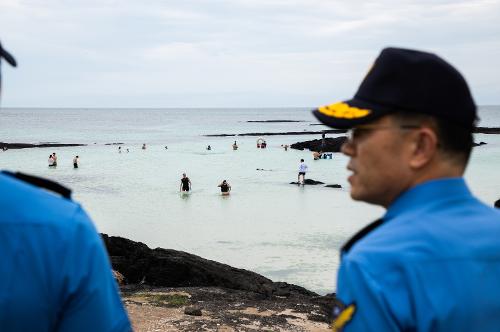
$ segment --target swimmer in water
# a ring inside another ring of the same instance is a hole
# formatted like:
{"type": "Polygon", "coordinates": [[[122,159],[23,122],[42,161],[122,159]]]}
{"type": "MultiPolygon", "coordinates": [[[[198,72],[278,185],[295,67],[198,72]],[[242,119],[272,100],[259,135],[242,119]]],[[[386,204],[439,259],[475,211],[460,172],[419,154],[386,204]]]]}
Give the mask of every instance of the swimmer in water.
{"type": "Polygon", "coordinates": [[[230,191],[231,191],[231,187],[229,183],[225,180],[223,180],[221,184],[220,184],[217,186],[221,188],[221,194],[224,195],[229,195],[230,191]]]}
{"type": "Polygon", "coordinates": [[[189,192],[191,189],[191,183],[190,179],[186,176],[186,173],[183,173],[183,177],[181,178],[180,191],[183,192],[189,192]]]}

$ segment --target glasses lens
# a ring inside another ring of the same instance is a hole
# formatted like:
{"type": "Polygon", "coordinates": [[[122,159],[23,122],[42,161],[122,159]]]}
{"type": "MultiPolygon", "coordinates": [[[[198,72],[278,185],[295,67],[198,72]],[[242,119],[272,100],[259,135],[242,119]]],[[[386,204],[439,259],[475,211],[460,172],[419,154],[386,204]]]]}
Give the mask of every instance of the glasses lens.
{"type": "Polygon", "coordinates": [[[372,128],[353,128],[348,131],[348,137],[351,141],[358,140],[364,136],[368,133],[374,129],[372,128]]]}

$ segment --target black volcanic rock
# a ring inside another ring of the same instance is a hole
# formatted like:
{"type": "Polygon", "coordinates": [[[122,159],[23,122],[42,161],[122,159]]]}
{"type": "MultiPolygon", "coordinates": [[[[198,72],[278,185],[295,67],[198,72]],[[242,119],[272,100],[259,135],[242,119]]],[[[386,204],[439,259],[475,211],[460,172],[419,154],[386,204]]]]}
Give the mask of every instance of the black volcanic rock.
{"type": "Polygon", "coordinates": [[[343,187],[339,184],[333,184],[331,185],[325,185],[325,187],[332,188],[341,188],[343,187]]]}
{"type": "MultiPolygon", "coordinates": [[[[304,184],[311,185],[325,184],[322,182],[311,179],[305,179],[304,182],[304,184]]],[[[300,183],[296,182],[290,182],[290,184],[293,184],[297,185],[300,183]]]]}
{"type": "Polygon", "coordinates": [[[498,127],[476,127],[473,129],[473,133],[491,134],[500,134],[500,128],[498,127]]]}
{"type": "Polygon", "coordinates": [[[196,316],[202,316],[202,311],[200,307],[196,306],[185,307],[184,313],[187,315],[196,316]]]}
{"type": "Polygon", "coordinates": [[[295,143],[290,146],[291,148],[301,150],[308,149],[311,151],[334,152],[340,152],[341,147],[347,139],[346,135],[341,137],[331,138],[325,138],[323,146],[323,139],[318,139],[309,141],[299,142],[295,143]]]}
{"type": "Polygon", "coordinates": [[[312,296],[316,294],[302,287],[282,282],[274,282],[256,273],[242,269],[235,268],[228,265],[205,259],[185,252],[161,248],[151,249],[144,244],[119,237],[111,237],[105,234],[101,234],[109,254],[113,268],[124,276],[126,284],[145,284],[158,287],[220,287],[254,292],[266,297],[274,295],[285,296],[297,294],[312,296]]]}
{"type": "Polygon", "coordinates": [[[484,145],[488,144],[487,143],[480,141],[482,142],[476,143],[474,141],[473,145],[474,147],[484,145]]]}
{"type": "Polygon", "coordinates": [[[202,136],[209,137],[218,137],[241,136],[266,136],[289,135],[301,135],[322,134],[324,133],[329,134],[335,134],[344,133],[347,131],[343,129],[329,129],[331,130],[313,131],[302,131],[296,132],[298,131],[282,132],[262,132],[256,133],[224,134],[208,134],[202,136]]]}
{"type": "Polygon", "coordinates": [[[56,147],[62,147],[81,146],[86,146],[86,144],[73,144],[51,143],[34,144],[22,143],[8,143],[0,142],[0,149],[5,149],[3,148],[12,149],[37,148],[56,147]]]}
{"type": "Polygon", "coordinates": [[[306,122],[303,120],[249,120],[245,122],[252,123],[291,123],[302,122],[306,122]]]}

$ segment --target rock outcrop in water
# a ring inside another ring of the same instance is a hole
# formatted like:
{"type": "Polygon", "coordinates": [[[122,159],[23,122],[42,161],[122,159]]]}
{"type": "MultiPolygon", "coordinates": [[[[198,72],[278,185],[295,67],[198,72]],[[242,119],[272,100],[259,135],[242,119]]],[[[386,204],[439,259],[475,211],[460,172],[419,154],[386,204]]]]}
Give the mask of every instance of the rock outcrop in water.
{"type": "Polygon", "coordinates": [[[81,146],[85,146],[88,144],[73,144],[51,143],[32,144],[26,143],[8,143],[0,142],[0,149],[17,149],[32,148],[36,148],[57,147],[62,147],[81,146]]]}
{"type": "Polygon", "coordinates": [[[324,145],[322,139],[319,139],[295,143],[290,146],[291,148],[301,150],[307,149],[311,151],[334,152],[340,152],[341,146],[347,139],[346,135],[341,137],[331,138],[324,138],[324,145]]]}
{"type": "Polygon", "coordinates": [[[305,122],[307,121],[301,120],[249,120],[245,122],[252,123],[292,123],[305,122]]]}
{"type": "Polygon", "coordinates": [[[500,127],[475,127],[473,130],[474,133],[491,134],[500,134],[500,127]]]}
{"type": "MultiPolygon", "coordinates": [[[[305,179],[304,182],[305,185],[315,185],[324,184],[323,182],[314,180],[312,179],[305,179]]],[[[300,183],[296,182],[290,182],[290,184],[294,184],[297,185],[300,183]]]]}
{"type": "Polygon", "coordinates": [[[219,137],[242,136],[267,136],[290,135],[300,135],[323,134],[334,134],[345,133],[347,130],[339,129],[329,129],[331,130],[313,131],[302,131],[296,132],[298,131],[282,132],[260,132],[256,133],[224,134],[214,134],[202,135],[208,137],[219,137]]]}

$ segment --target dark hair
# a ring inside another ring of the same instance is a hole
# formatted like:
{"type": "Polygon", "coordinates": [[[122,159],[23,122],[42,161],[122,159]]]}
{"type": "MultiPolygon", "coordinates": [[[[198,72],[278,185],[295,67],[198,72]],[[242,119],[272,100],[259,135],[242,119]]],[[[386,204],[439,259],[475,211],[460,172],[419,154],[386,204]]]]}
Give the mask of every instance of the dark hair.
{"type": "Polygon", "coordinates": [[[434,130],[438,139],[438,146],[445,156],[460,162],[464,167],[468,163],[473,145],[473,139],[472,130],[463,127],[447,120],[429,115],[420,113],[404,112],[399,112],[392,114],[393,118],[402,125],[419,125],[428,124],[430,128],[434,130]]]}
{"type": "Polygon", "coordinates": [[[299,160],[302,162],[304,162],[304,159],[299,160]]]}

